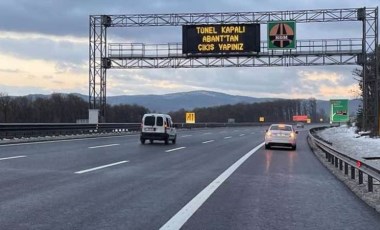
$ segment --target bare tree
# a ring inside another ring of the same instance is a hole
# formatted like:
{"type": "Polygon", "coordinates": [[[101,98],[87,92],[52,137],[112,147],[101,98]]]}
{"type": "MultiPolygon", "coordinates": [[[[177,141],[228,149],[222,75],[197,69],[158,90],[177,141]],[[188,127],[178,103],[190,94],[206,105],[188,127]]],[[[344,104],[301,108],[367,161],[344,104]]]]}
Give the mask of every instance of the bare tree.
{"type": "Polygon", "coordinates": [[[9,108],[11,100],[11,97],[6,93],[1,93],[0,91],[0,109],[2,113],[3,119],[5,123],[8,121],[8,116],[9,108]]]}

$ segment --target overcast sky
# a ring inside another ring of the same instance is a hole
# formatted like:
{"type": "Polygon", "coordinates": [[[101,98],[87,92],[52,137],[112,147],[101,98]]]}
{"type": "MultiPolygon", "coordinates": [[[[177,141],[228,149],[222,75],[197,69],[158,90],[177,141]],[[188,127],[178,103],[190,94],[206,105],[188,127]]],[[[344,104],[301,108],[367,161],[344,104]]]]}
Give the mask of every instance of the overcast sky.
{"type": "MultiPolygon", "coordinates": [[[[262,0],[220,0],[216,1],[146,0],[101,0],[0,0],[0,7],[0,86],[0,91],[14,96],[32,94],[49,94],[55,92],[88,94],[89,81],[88,68],[89,44],[88,46],[89,15],[113,14],[223,12],[289,10],[377,7],[379,0],[346,0],[342,1],[320,0],[286,1],[262,0]]],[[[343,98],[356,98],[358,86],[351,72],[359,66],[323,66],[321,67],[297,67],[194,69],[113,70],[107,71],[107,95],[163,94],[196,90],[209,90],[231,94],[257,97],[300,98],[314,97],[320,99],[343,98]]],[[[109,31],[111,40],[117,42],[131,42],[158,43],[181,42],[181,27],[168,28],[150,27],[128,31],[109,31]]],[[[297,26],[297,39],[348,38],[361,37],[360,23],[314,23],[311,31],[302,25],[297,26]]],[[[267,36],[263,33],[267,29],[262,27],[262,39],[267,36]]]]}

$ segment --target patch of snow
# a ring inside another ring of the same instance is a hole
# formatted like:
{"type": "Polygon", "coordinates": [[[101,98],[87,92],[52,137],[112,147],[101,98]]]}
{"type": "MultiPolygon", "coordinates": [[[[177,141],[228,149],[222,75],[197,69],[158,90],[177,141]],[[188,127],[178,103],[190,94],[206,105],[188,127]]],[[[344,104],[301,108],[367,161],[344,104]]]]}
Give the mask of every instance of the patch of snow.
{"type": "Polygon", "coordinates": [[[368,136],[361,136],[355,133],[356,129],[355,127],[348,127],[345,125],[343,126],[328,128],[323,130],[318,133],[320,137],[332,143],[334,148],[354,158],[358,159],[362,159],[362,161],[378,168],[380,168],[380,161],[376,160],[366,160],[362,158],[369,157],[380,157],[380,138],[371,138],[368,136]]]}

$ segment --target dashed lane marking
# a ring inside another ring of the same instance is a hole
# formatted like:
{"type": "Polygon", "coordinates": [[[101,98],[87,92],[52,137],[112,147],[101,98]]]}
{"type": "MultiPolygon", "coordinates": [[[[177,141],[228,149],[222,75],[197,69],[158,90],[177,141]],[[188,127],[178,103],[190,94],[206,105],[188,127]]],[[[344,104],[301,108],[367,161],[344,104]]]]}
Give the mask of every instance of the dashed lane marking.
{"type": "Polygon", "coordinates": [[[216,140],[210,140],[202,142],[204,144],[214,142],[216,140]]]}
{"type": "Polygon", "coordinates": [[[15,159],[20,158],[24,158],[27,156],[14,156],[12,157],[0,158],[0,161],[5,160],[15,159]]]}
{"type": "Polygon", "coordinates": [[[110,145],[105,145],[97,146],[87,147],[90,149],[102,148],[116,146],[121,145],[119,144],[108,144],[110,145]]]}
{"type": "Polygon", "coordinates": [[[185,147],[181,147],[177,148],[164,151],[166,152],[171,152],[183,149],[187,148],[185,147]]]}
{"type": "Polygon", "coordinates": [[[93,168],[88,169],[75,172],[75,174],[81,174],[97,170],[102,169],[113,166],[123,164],[128,162],[130,161],[121,161],[119,162],[113,163],[101,166],[100,166],[93,168]]]}

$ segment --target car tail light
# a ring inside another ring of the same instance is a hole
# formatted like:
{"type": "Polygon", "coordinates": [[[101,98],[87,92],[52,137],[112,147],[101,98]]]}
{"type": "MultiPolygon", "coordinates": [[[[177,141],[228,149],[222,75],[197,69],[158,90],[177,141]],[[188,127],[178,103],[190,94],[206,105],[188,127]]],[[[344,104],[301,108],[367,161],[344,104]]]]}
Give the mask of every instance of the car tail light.
{"type": "Polygon", "coordinates": [[[271,135],[273,134],[269,131],[265,134],[269,137],[273,136],[271,135]]]}
{"type": "Polygon", "coordinates": [[[295,136],[294,132],[291,132],[290,135],[291,138],[295,138],[295,136]]]}

